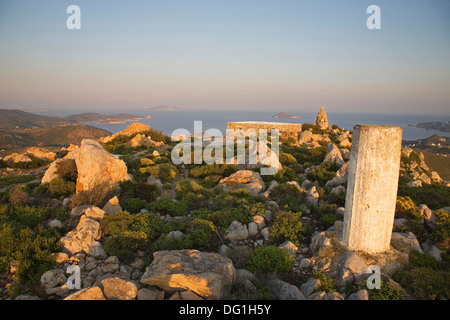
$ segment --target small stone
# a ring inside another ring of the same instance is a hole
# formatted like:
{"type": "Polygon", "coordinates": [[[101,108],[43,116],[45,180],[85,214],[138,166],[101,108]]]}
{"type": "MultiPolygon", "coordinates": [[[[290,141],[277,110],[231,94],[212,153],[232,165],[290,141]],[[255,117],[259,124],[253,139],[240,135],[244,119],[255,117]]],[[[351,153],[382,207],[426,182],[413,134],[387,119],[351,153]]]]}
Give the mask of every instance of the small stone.
{"type": "Polygon", "coordinates": [[[269,227],[267,227],[263,229],[260,232],[261,236],[262,235],[264,239],[264,240],[268,240],[269,238],[269,231],[270,233],[269,227]]]}
{"type": "Polygon", "coordinates": [[[181,293],[180,291],[180,296],[181,300],[205,300],[199,296],[191,291],[182,291],[181,293]]]}
{"type": "Polygon", "coordinates": [[[367,290],[363,289],[356,292],[357,293],[353,293],[346,299],[349,300],[369,300],[369,294],[367,290]]]}
{"type": "Polygon", "coordinates": [[[310,260],[306,258],[302,258],[300,262],[299,266],[301,269],[308,268],[311,266],[311,262],[310,260]]]}

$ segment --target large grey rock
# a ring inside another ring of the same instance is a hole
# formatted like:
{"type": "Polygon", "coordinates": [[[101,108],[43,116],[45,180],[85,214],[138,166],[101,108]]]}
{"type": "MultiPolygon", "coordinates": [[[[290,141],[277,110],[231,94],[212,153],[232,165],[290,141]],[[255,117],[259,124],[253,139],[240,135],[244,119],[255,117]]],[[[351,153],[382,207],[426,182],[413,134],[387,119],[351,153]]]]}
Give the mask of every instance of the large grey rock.
{"type": "Polygon", "coordinates": [[[318,205],[319,198],[319,194],[315,186],[314,186],[308,190],[306,197],[307,202],[314,206],[314,207],[318,205]]]}
{"type": "Polygon", "coordinates": [[[318,289],[321,285],[321,283],[319,279],[313,278],[309,278],[307,282],[303,283],[300,287],[300,291],[302,292],[305,297],[309,297],[314,290],[318,289]]]}
{"type": "Polygon", "coordinates": [[[108,215],[117,213],[123,211],[122,208],[119,203],[117,196],[115,196],[109,200],[103,208],[103,210],[105,213],[105,215],[108,215]]]}
{"type": "Polygon", "coordinates": [[[367,276],[367,271],[368,267],[365,261],[358,255],[352,251],[348,251],[342,254],[338,262],[338,276],[341,282],[352,281],[359,281],[363,279],[367,276]]]}
{"type": "Polygon", "coordinates": [[[353,293],[346,299],[349,300],[369,300],[369,294],[367,290],[363,289],[356,292],[357,293],[353,293]]]}
{"type": "Polygon", "coordinates": [[[99,142],[91,139],[84,139],[81,143],[80,148],[76,152],[75,158],[78,174],[76,188],[76,192],[79,193],[86,191],[91,191],[98,187],[105,189],[109,189],[115,187],[119,182],[129,180],[131,179],[127,172],[127,167],[125,163],[116,156],[111,154],[103,148],[99,142]]]}
{"type": "Polygon", "coordinates": [[[327,162],[336,163],[336,164],[341,166],[345,164],[345,162],[342,157],[341,153],[339,149],[335,144],[331,143],[329,143],[327,147],[327,151],[326,155],[324,159],[324,162],[327,162]]]}
{"type": "Polygon", "coordinates": [[[270,287],[272,296],[276,299],[281,300],[306,300],[306,299],[304,295],[297,287],[286,282],[282,281],[278,279],[276,279],[268,281],[267,285],[270,287]]]}
{"type": "Polygon", "coordinates": [[[249,232],[246,225],[245,224],[241,224],[238,220],[234,220],[226,230],[225,233],[225,238],[231,240],[245,240],[249,236],[249,232]]]}
{"type": "Polygon", "coordinates": [[[393,232],[391,238],[391,246],[396,249],[400,251],[408,254],[412,251],[416,251],[423,254],[423,251],[416,237],[411,233],[405,233],[393,232]]]}
{"type": "Polygon", "coordinates": [[[71,255],[83,251],[86,253],[97,256],[100,255],[104,255],[100,248],[101,244],[97,242],[100,239],[101,235],[100,223],[96,220],[90,218],[83,215],[80,219],[76,229],[68,233],[63,237],[60,240],[63,246],[63,252],[67,253],[71,255]]]}
{"type": "Polygon", "coordinates": [[[181,291],[189,290],[206,299],[223,299],[227,297],[228,293],[228,289],[235,280],[236,276],[236,271],[230,259],[219,254],[186,249],[187,250],[158,251],[154,253],[154,260],[146,270],[140,281],[141,283],[156,286],[168,292],[181,291]]]}

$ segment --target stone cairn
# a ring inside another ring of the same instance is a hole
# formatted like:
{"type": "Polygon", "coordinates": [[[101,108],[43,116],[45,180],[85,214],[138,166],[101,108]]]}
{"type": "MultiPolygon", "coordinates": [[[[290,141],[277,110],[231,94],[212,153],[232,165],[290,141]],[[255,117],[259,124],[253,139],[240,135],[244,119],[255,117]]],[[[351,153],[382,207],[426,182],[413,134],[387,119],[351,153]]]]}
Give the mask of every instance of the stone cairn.
{"type": "Polygon", "coordinates": [[[319,126],[322,129],[328,129],[329,126],[327,116],[324,108],[322,107],[321,107],[316,118],[316,120],[315,125],[319,126]]]}

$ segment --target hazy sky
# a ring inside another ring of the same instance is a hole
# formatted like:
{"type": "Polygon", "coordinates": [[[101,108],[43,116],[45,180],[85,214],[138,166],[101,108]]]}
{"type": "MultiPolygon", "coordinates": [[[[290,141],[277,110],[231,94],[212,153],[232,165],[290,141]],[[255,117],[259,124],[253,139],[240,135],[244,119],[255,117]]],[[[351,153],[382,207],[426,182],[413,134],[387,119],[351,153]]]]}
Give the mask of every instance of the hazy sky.
{"type": "Polygon", "coordinates": [[[291,111],[316,110],[323,105],[327,111],[337,111],[450,114],[450,0],[344,0],[147,0],[143,1],[57,0],[48,1],[0,0],[0,108],[37,109],[91,109],[144,108],[170,104],[185,109],[245,109],[291,111]],[[381,30],[370,30],[366,27],[367,7],[373,3],[381,7],[381,30]],[[68,30],[66,8],[73,3],[81,8],[81,30],[68,30]]]}

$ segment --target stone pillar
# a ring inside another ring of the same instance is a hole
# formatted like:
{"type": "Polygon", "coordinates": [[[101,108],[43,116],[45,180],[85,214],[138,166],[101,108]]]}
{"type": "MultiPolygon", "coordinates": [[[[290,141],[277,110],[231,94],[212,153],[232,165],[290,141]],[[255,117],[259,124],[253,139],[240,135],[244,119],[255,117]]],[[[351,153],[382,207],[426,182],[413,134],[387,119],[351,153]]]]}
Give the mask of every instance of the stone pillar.
{"type": "Polygon", "coordinates": [[[377,253],[389,250],[395,212],[399,175],[401,151],[402,131],[400,127],[370,125],[356,125],[354,128],[349,170],[342,241],[347,245],[350,250],[377,253]]]}

